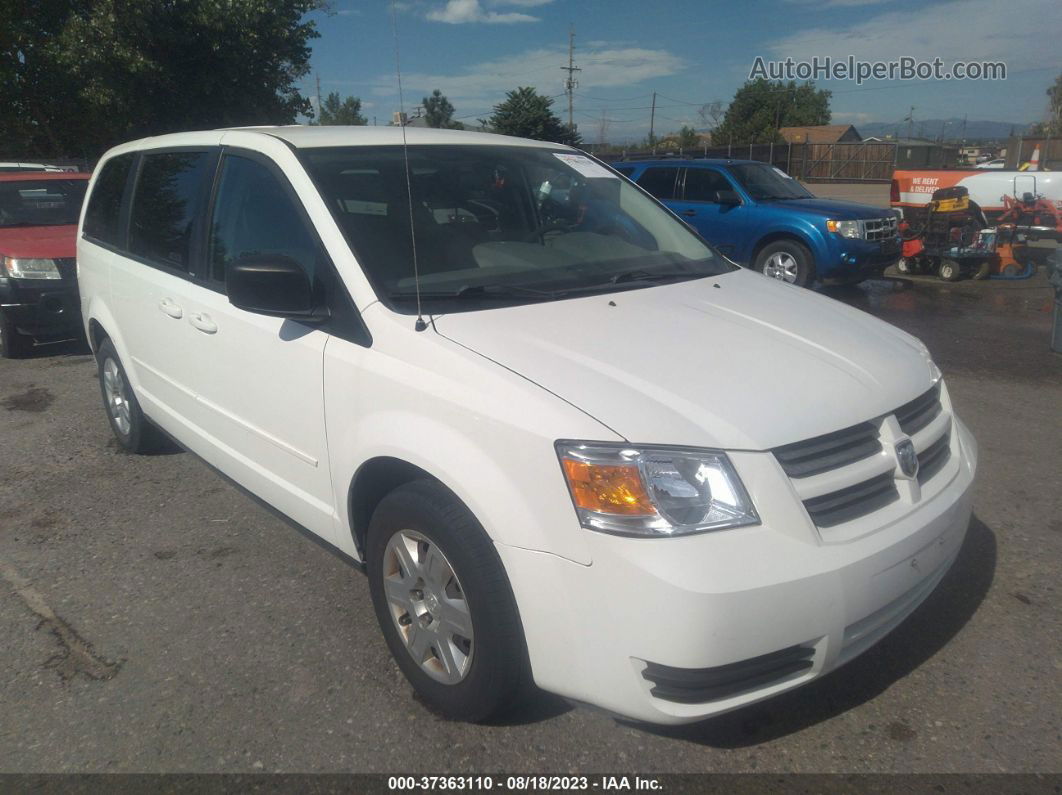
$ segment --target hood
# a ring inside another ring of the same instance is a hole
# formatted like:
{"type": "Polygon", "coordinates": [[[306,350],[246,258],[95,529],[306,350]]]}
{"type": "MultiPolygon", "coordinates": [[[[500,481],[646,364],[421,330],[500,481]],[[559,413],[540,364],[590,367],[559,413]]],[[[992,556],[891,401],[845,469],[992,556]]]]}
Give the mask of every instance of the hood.
{"type": "Polygon", "coordinates": [[[599,296],[435,317],[437,332],[534,382],[581,409],[631,442],[763,450],[836,430],[891,412],[931,387],[935,369],[924,347],[913,337],[869,315],[809,291],[741,270],[716,277],[599,296]]]}
{"type": "Polygon", "coordinates": [[[60,226],[45,226],[0,228],[0,254],[12,257],[33,258],[74,258],[76,251],[76,225],[62,225],[60,226]]]}
{"type": "Polygon", "coordinates": [[[852,202],[812,197],[803,199],[781,200],[760,200],[758,204],[820,217],[838,220],[852,220],[887,217],[891,214],[891,210],[876,207],[852,202]]]}

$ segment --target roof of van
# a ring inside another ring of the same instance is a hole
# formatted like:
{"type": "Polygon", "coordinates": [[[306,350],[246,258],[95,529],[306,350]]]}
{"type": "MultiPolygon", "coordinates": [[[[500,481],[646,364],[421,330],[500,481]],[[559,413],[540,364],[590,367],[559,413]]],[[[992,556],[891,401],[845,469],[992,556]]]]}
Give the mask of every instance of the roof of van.
{"type": "MultiPolygon", "coordinates": [[[[395,126],[323,126],[291,125],[236,128],[229,128],[235,131],[259,133],[282,139],[297,148],[355,146],[392,145],[402,144],[402,128],[395,126]]],[[[425,144],[466,144],[524,146],[547,148],[570,148],[565,145],[489,133],[416,127],[406,126],[406,140],[410,145],[425,144]]]]}

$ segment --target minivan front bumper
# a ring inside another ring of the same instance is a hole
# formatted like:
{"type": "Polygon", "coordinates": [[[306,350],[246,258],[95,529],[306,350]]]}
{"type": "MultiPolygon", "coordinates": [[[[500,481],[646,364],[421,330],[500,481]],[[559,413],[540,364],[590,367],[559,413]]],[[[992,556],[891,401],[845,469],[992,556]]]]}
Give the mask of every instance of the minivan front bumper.
{"type": "Polygon", "coordinates": [[[792,526],[771,526],[766,518],[761,526],[669,539],[631,539],[592,533],[592,563],[586,566],[546,553],[497,544],[520,607],[534,678],[541,688],[636,719],[664,725],[691,722],[758,701],[812,680],[855,658],[903,621],[934,589],[959,554],[971,513],[971,488],[976,467],[976,442],[956,418],[958,456],[934,492],[900,519],[845,543],[826,543],[792,526]]]}

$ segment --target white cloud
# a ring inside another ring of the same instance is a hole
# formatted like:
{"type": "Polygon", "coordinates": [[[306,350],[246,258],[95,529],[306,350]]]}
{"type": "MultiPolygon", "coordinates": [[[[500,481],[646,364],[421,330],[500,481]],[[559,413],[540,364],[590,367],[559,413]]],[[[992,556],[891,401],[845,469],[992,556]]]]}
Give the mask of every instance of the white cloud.
{"type": "Polygon", "coordinates": [[[549,4],[554,0],[487,0],[488,4],[494,6],[502,6],[506,5],[524,7],[535,7],[549,4]]]}
{"type": "Polygon", "coordinates": [[[831,123],[846,123],[856,125],[866,122],[875,121],[875,114],[864,112],[831,112],[831,123]]]}
{"type": "Polygon", "coordinates": [[[1007,63],[1009,72],[1043,66],[1043,53],[1057,51],[1057,43],[1062,34],[1062,17],[1058,13],[1057,0],[1010,0],[1005,17],[1015,20],[1037,20],[1032,24],[1001,25],[997,0],[951,0],[947,2],[930,4],[914,10],[890,11],[872,16],[852,25],[809,29],[777,40],[768,48],[776,57],[809,60],[814,56],[848,57],[849,53],[864,61],[893,60],[903,55],[928,60],[938,56],[948,65],[957,60],[999,60],[1007,63]]]}
{"type": "MultiPolygon", "coordinates": [[[[478,0],[448,0],[444,6],[431,9],[425,16],[428,20],[452,24],[478,23],[497,24],[507,24],[531,22],[538,22],[538,18],[524,13],[512,12],[501,13],[484,9],[478,0]]],[[[517,0],[516,5],[528,5],[517,0]]]]}
{"type": "MultiPolygon", "coordinates": [[[[534,86],[541,94],[556,95],[562,94],[564,74],[559,68],[567,59],[567,49],[541,48],[471,65],[456,73],[403,73],[403,84],[408,90],[408,96],[420,96],[438,87],[457,107],[459,115],[484,113],[503,99],[505,92],[520,86],[534,86]]],[[[582,70],[578,75],[580,90],[623,87],[627,88],[647,80],[675,74],[688,67],[684,60],[667,51],[635,47],[605,46],[579,54],[577,61],[582,70]]],[[[394,81],[392,76],[382,75],[373,82],[378,83],[377,94],[388,95],[394,92],[385,86],[394,81]]]]}

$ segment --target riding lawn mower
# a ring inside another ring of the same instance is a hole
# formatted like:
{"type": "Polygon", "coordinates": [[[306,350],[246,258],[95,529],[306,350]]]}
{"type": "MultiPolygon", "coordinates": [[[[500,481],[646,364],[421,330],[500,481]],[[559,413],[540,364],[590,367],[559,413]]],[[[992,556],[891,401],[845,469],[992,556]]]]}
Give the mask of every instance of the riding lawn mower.
{"type": "Polygon", "coordinates": [[[981,208],[969,198],[968,189],[960,185],[936,190],[922,214],[904,220],[899,226],[903,241],[902,255],[896,269],[902,274],[935,273],[943,280],[956,281],[966,275],[976,279],[994,278],[1011,279],[1028,278],[1050,253],[1050,249],[1029,246],[1028,243],[1043,239],[1062,240],[1062,221],[1051,203],[1028,192],[1020,199],[1004,195],[1004,210],[993,227],[989,227],[981,208]]]}

